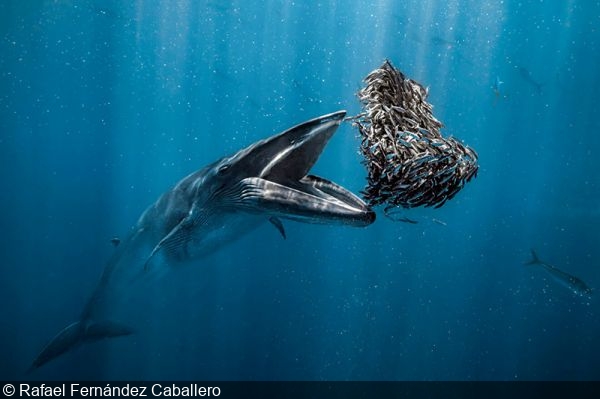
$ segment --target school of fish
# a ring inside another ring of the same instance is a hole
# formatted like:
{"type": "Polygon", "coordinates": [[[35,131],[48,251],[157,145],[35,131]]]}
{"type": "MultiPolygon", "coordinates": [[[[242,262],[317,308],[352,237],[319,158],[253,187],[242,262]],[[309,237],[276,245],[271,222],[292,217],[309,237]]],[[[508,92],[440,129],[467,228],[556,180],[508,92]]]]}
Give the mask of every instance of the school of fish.
{"type": "Polygon", "coordinates": [[[439,130],[444,126],[433,115],[431,104],[427,102],[428,91],[419,83],[406,77],[387,60],[382,66],[369,74],[363,81],[367,84],[357,94],[363,106],[363,111],[353,119],[353,123],[359,130],[361,137],[360,149],[368,172],[367,185],[362,194],[366,202],[372,206],[386,204],[385,213],[397,207],[409,208],[423,206],[441,207],[447,201],[452,198],[463,188],[464,184],[476,176],[478,171],[477,154],[474,150],[451,137],[443,138],[439,130]]]}

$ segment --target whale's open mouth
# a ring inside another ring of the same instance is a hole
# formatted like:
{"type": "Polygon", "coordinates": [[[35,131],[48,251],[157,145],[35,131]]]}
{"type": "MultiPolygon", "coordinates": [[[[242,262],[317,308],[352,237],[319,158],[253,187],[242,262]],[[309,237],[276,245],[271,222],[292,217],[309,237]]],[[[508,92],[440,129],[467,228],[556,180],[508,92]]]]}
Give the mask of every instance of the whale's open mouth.
{"type": "Polygon", "coordinates": [[[375,219],[375,214],[364,201],[345,188],[326,179],[308,174],[344,118],[346,111],[338,111],[303,123],[291,128],[280,134],[260,142],[244,151],[245,156],[251,155],[257,160],[254,164],[257,172],[241,180],[239,200],[244,207],[262,212],[267,212],[279,217],[313,223],[339,223],[360,226],[370,225],[375,219]]]}

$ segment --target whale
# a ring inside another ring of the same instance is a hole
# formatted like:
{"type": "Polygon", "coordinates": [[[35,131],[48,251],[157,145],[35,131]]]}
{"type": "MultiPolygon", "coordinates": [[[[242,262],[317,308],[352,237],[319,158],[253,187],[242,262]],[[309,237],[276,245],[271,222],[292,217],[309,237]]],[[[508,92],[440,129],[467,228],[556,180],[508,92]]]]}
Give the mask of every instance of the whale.
{"type": "Polygon", "coordinates": [[[115,308],[113,299],[115,292],[127,290],[128,285],[157,269],[187,263],[193,263],[213,253],[264,224],[272,224],[285,240],[286,236],[283,220],[289,220],[307,223],[366,227],[375,221],[375,213],[363,200],[344,187],[322,177],[308,174],[327,144],[344,119],[347,112],[342,110],[306,121],[275,135],[254,143],[232,155],[224,157],[182,179],[145,210],[125,239],[114,239],[115,249],[105,267],[99,282],[83,309],[79,318],[58,333],[41,351],[32,363],[30,370],[34,370],[85,343],[133,334],[135,330],[118,320],[111,320],[109,316],[115,308]]]}

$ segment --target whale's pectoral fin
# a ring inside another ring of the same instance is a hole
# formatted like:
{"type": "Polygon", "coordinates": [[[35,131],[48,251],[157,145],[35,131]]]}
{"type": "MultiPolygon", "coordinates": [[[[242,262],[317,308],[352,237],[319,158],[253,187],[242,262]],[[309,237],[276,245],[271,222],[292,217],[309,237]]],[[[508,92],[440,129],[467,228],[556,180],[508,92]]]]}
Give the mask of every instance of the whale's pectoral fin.
{"type": "Polygon", "coordinates": [[[189,216],[181,220],[154,248],[144,263],[144,269],[146,272],[149,268],[149,264],[153,257],[161,250],[165,250],[170,254],[177,254],[187,245],[190,236],[189,232],[191,227],[191,222],[189,216]]]}
{"type": "Polygon", "coordinates": [[[279,218],[272,216],[274,217],[270,217],[269,220],[273,226],[277,229],[283,238],[284,239],[286,239],[286,234],[283,223],[281,221],[279,218]]]}
{"type": "Polygon", "coordinates": [[[267,213],[273,216],[310,223],[327,224],[336,223],[360,226],[365,226],[373,222],[375,218],[374,212],[365,204],[342,187],[323,179],[310,178],[284,184],[256,177],[243,178],[239,203],[249,211],[267,213]]]}

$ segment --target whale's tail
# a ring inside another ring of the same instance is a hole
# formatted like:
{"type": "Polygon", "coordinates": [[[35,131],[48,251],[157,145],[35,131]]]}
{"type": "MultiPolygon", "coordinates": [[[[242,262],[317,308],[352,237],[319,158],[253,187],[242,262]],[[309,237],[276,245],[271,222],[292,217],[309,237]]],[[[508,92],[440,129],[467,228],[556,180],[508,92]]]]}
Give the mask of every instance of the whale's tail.
{"type": "Polygon", "coordinates": [[[527,266],[532,265],[538,265],[543,263],[539,258],[537,255],[537,254],[534,249],[532,249],[530,250],[531,254],[531,259],[523,264],[527,266]]]}
{"type": "Polygon", "coordinates": [[[109,321],[91,322],[78,321],[69,325],[58,333],[44,348],[36,358],[30,367],[30,371],[38,368],[50,361],[71,350],[81,344],[95,341],[107,338],[130,335],[134,331],[126,326],[121,324],[109,321]]]}

